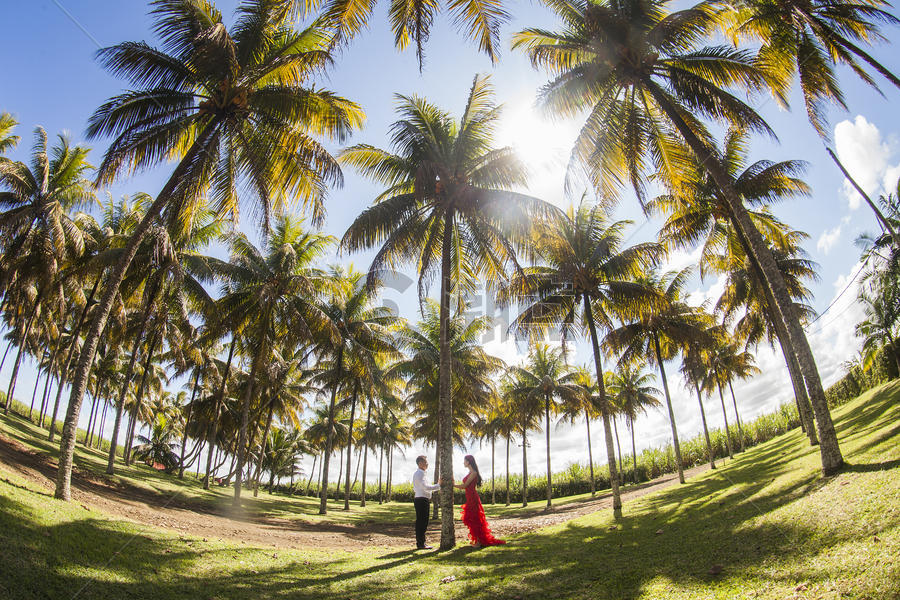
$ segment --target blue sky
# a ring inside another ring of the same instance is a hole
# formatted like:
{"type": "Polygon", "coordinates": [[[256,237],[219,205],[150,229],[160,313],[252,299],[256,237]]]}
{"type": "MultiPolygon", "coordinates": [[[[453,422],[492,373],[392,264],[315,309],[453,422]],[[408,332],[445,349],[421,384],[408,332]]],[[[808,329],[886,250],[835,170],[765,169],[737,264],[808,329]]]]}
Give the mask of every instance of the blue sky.
{"type": "MultiPolygon", "coordinates": [[[[322,85],[360,104],[367,114],[367,125],[351,140],[386,147],[389,124],[394,120],[395,93],[424,95],[438,105],[459,113],[475,73],[490,73],[499,99],[506,107],[497,142],[516,146],[535,169],[530,192],[561,205],[566,204],[561,185],[568,148],[581,123],[574,121],[548,124],[533,108],[537,88],[546,80],[522,55],[509,50],[509,34],[527,26],[554,27],[551,14],[537,3],[509,2],[508,8],[515,18],[503,29],[501,61],[495,66],[459,35],[448,16],[437,17],[427,46],[424,72],[420,74],[414,52],[396,52],[387,23],[386,3],[379,4],[369,28],[342,51],[322,85]]],[[[98,105],[123,89],[123,83],[106,74],[92,57],[97,48],[128,40],[154,41],[145,2],[52,1],[10,2],[0,42],[0,109],[16,115],[22,140],[12,158],[26,159],[34,126],[42,125],[51,136],[66,129],[76,141],[82,141],[86,120],[98,105]]],[[[787,223],[810,234],[806,248],[820,266],[820,281],[812,284],[817,310],[824,310],[855,273],[859,254],[852,241],[861,232],[877,229],[871,213],[850,193],[805,117],[802,103],[795,93],[792,112],[783,111],[767,97],[753,100],[780,138],[778,142],[757,137],[751,145],[751,159],[802,159],[811,163],[806,178],[814,190],[812,197],[778,205],[774,212],[787,223]]],[[[895,113],[900,91],[883,86],[884,97],[843,69],[839,71],[850,112],[831,111],[834,140],[841,158],[872,194],[884,193],[887,182],[900,175],[900,122],[895,113]]],[[[850,330],[860,314],[852,287],[821,320],[810,328],[810,336],[826,385],[838,378],[840,362],[850,357],[859,347],[850,330]]],[[[789,399],[789,387],[779,357],[761,349],[758,358],[765,373],[752,381],[735,386],[747,418],[789,399]]],[[[379,190],[348,170],[344,188],[330,193],[326,231],[339,236],[379,190]]],[[[155,195],[173,167],[162,164],[155,169],[118,182],[108,190],[115,196],[142,191],[155,195]]],[[[676,384],[672,386],[680,432],[685,437],[700,429],[693,398],[676,384]]],[[[553,432],[559,440],[558,467],[586,456],[582,439],[562,426],[553,432]]],[[[644,446],[664,444],[669,434],[663,413],[648,416],[637,428],[644,446]]],[[[416,292],[414,287],[387,295],[407,318],[415,319],[416,292]]],[[[892,71],[900,70],[898,52],[882,44],[872,52],[892,71]]],[[[617,214],[644,223],[634,198],[625,191],[617,214]]],[[[30,395],[35,370],[28,364],[18,386],[17,397],[30,395]]],[[[489,349],[509,360],[516,360],[515,346],[486,340],[489,349]]],[[[716,295],[717,281],[696,282],[695,300],[716,295]]],[[[656,222],[641,226],[632,242],[655,236],[656,222]]],[[[673,266],[682,267],[697,261],[695,255],[684,252],[672,258],[673,266]]],[[[368,255],[335,258],[363,269],[368,266],[368,255]]],[[[227,24],[237,2],[217,2],[227,24]]],[[[106,144],[94,141],[93,162],[98,163],[106,144]]],[[[595,460],[603,460],[603,443],[595,438],[595,460]]],[[[709,402],[710,420],[718,424],[722,417],[709,402]]],[[[248,234],[256,236],[253,222],[240,224],[248,234]]],[[[541,436],[534,436],[534,451],[543,452],[541,436]]],[[[589,356],[579,347],[575,362],[585,362],[589,356]]],[[[9,360],[0,380],[6,382],[12,367],[9,360]]],[[[484,449],[470,448],[484,460],[484,449]]]]}

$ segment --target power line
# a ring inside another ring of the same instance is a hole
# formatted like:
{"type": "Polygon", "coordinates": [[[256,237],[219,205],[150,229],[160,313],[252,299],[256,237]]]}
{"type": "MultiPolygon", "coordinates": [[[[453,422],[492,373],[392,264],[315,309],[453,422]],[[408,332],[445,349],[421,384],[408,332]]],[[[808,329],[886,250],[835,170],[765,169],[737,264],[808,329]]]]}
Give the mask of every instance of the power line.
{"type": "MultiPolygon", "coordinates": [[[[871,255],[861,264],[861,265],[854,275],[844,288],[826,308],[825,310],[818,315],[809,323],[804,327],[807,329],[819,320],[832,308],[855,281],[867,264],[871,255]]],[[[845,308],[840,314],[841,314],[847,309],[845,308]]],[[[829,323],[833,322],[833,320],[828,322],[829,323]]],[[[821,330],[820,328],[817,332],[821,330]]]]}

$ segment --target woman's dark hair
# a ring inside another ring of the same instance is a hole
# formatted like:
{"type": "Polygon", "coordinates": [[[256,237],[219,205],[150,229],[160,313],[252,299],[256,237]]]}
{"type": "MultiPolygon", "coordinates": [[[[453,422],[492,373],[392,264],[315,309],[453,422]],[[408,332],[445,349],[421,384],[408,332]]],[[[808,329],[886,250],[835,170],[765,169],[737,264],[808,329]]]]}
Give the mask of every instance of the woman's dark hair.
{"type": "Polygon", "coordinates": [[[482,482],[482,478],[479,471],[476,461],[472,455],[467,455],[464,457],[464,461],[468,461],[472,468],[475,472],[476,476],[476,486],[480,486],[482,482]]]}

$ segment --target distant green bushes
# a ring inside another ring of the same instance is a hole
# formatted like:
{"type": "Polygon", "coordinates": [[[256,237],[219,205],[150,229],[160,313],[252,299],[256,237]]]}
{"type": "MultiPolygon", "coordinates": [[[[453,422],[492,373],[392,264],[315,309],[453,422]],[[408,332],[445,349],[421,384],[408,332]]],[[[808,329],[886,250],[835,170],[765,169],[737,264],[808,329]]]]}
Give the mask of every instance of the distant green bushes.
{"type": "Polygon", "coordinates": [[[825,393],[829,407],[833,408],[841,405],[855,398],[869,389],[898,377],[897,365],[893,353],[893,349],[889,346],[882,346],[877,352],[872,365],[868,371],[864,370],[860,364],[855,363],[851,365],[846,375],[827,389],[825,393]]]}
{"type": "MultiPolygon", "coordinates": [[[[760,444],[800,426],[795,404],[785,404],[773,413],[762,415],[751,422],[742,424],[745,449],[760,444]]],[[[642,450],[637,459],[637,481],[641,483],[676,471],[674,450],[671,444],[662,447],[642,450]]],[[[553,497],[561,497],[589,493],[591,489],[589,469],[587,463],[573,463],[564,470],[553,475],[553,497]]],[[[699,435],[681,442],[681,451],[685,469],[708,462],[704,435],[699,435]]],[[[537,472],[543,464],[543,456],[531,454],[531,461],[536,473],[528,473],[528,501],[537,502],[546,499],[546,476],[537,472]]],[[[630,453],[625,448],[630,445],[630,438],[626,434],[621,438],[623,454],[622,476],[625,482],[630,484],[634,479],[634,469],[630,453]]],[[[728,456],[724,430],[714,429],[709,432],[714,456],[717,460],[728,456]]],[[[392,486],[391,497],[394,501],[412,501],[413,493],[411,484],[405,480],[392,486]]],[[[596,490],[604,490],[610,487],[609,470],[606,464],[594,463],[596,490]]],[[[522,474],[514,472],[510,474],[510,502],[522,503],[522,474]]],[[[506,503],[506,477],[498,476],[495,483],[497,503],[506,503]]],[[[367,502],[378,502],[378,484],[369,482],[366,489],[367,502]]],[[[488,503],[491,497],[491,480],[486,478],[480,489],[483,502],[488,503]]],[[[739,448],[738,428],[732,425],[730,429],[735,450],[739,448]]],[[[343,498],[343,488],[332,487],[328,496],[338,499],[343,498]]],[[[359,500],[361,487],[358,482],[351,491],[351,499],[359,500]]],[[[464,502],[464,494],[457,489],[454,502],[464,502]]],[[[482,466],[483,475],[490,473],[490,464],[482,466]]],[[[306,485],[297,485],[297,493],[305,493],[306,485]]],[[[318,489],[314,482],[310,494],[318,496],[318,489]]],[[[287,486],[281,486],[277,491],[287,491],[287,486]]],[[[498,453],[498,466],[503,458],[498,453]]]]}

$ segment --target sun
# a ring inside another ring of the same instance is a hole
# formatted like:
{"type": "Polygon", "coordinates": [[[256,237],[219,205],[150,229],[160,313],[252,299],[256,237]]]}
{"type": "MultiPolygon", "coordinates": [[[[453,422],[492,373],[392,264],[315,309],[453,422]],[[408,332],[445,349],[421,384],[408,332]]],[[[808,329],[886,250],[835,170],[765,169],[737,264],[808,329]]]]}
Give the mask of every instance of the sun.
{"type": "Polygon", "coordinates": [[[542,116],[535,107],[523,104],[518,106],[510,106],[504,111],[496,140],[502,145],[512,147],[532,174],[564,173],[573,144],[577,134],[577,129],[572,123],[552,121],[542,116]]]}

